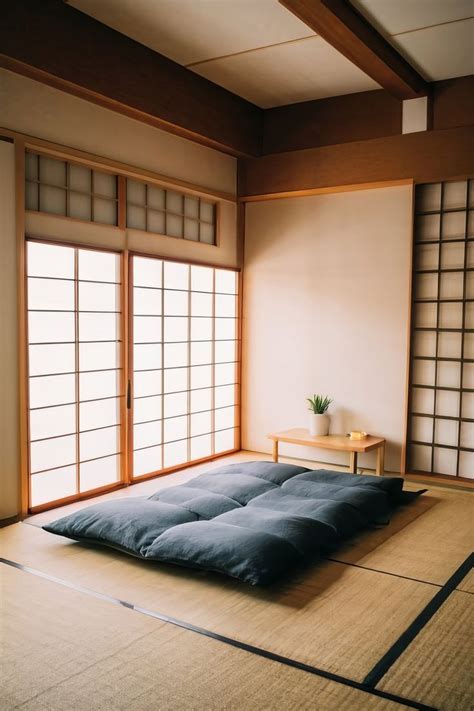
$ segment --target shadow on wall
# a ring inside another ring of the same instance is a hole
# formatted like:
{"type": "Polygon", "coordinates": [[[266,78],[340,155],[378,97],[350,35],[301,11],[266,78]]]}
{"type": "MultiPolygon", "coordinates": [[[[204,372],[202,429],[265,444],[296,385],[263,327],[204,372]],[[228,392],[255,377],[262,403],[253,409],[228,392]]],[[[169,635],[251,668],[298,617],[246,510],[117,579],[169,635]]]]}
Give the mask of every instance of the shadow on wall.
{"type": "Polygon", "coordinates": [[[330,434],[345,434],[349,432],[353,429],[363,429],[363,423],[361,423],[361,418],[352,410],[342,407],[338,407],[330,411],[330,434]]]}
{"type": "MultiPolygon", "coordinates": [[[[367,431],[369,435],[384,437],[384,433],[373,430],[367,423],[368,421],[365,416],[348,408],[340,407],[335,407],[333,411],[330,411],[330,434],[347,434],[353,430],[367,431]]],[[[401,444],[388,440],[386,446],[385,461],[385,465],[388,471],[399,472],[399,464],[401,457],[401,444]],[[397,463],[397,468],[390,469],[388,462],[397,463]]],[[[371,469],[375,469],[376,454],[373,452],[359,455],[358,460],[358,468],[362,469],[366,468],[371,469]]],[[[341,464],[347,463],[347,457],[342,455],[341,464]]]]}
{"type": "MultiPolygon", "coordinates": [[[[273,254],[280,241],[285,246],[288,239],[293,240],[298,239],[300,226],[304,228],[305,220],[298,210],[294,209],[297,205],[292,204],[296,201],[290,199],[270,200],[273,209],[278,216],[272,223],[268,222],[265,224],[266,229],[260,232],[258,240],[252,240],[251,249],[247,250],[246,255],[246,267],[251,266],[253,262],[265,264],[265,255],[268,253],[273,254]]],[[[247,203],[246,209],[247,213],[253,209],[258,209],[259,202],[255,203],[247,203]]],[[[312,207],[313,218],[317,217],[318,205],[312,207]]],[[[288,274],[284,273],[284,277],[287,282],[288,274]]],[[[317,240],[317,231],[314,235],[314,240],[317,240]]],[[[246,240],[250,239],[250,235],[246,235],[246,240]]]]}

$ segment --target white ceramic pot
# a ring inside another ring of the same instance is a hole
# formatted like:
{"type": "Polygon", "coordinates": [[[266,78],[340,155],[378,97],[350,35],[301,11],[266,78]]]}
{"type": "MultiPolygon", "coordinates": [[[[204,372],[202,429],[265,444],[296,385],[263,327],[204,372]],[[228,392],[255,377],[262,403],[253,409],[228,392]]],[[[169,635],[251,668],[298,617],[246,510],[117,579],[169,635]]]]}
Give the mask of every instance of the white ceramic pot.
{"type": "Polygon", "coordinates": [[[329,416],[325,414],[319,414],[309,413],[309,427],[310,435],[314,436],[321,435],[327,435],[329,431],[329,416]]]}

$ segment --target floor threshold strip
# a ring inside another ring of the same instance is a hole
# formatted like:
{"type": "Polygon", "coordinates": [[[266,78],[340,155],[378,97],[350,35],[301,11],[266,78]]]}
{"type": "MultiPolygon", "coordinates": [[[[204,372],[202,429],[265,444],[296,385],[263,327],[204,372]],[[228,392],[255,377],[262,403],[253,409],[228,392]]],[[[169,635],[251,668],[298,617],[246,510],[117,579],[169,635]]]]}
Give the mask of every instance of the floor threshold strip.
{"type": "Polygon", "coordinates": [[[365,682],[359,682],[299,661],[272,652],[211,631],[179,619],[134,604],[51,575],[14,561],[0,557],[0,563],[44,579],[70,589],[113,604],[118,605],[136,612],[223,643],[238,649],[335,682],[356,689],[365,693],[392,701],[420,711],[437,711],[437,708],[375,688],[365,682]]]}
{"type": "Polygon", "coordinates": [[[379,661],[377,663],[369,673],[364,680],[364,684],[370,687],[375,687],[394,663],[403,653],[423,628],[431,619],[454,590],[474,566],[474,553],[471,553],[430,601],[379,661]]]}

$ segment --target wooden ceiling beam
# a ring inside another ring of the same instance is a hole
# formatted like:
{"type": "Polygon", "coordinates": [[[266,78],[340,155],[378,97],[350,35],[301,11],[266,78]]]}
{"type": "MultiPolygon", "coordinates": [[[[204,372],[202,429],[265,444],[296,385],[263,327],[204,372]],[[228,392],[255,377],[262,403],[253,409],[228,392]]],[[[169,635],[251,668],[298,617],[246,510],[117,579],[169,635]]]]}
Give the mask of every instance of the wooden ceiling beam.
{"type": "Polygon", "coordinates": [[[260,151],[263,114],[261,109],[160,54],[121,34],[59,0],[15,0],[3,4],[0,25],[0,66],[6,68],[159,128],[236,156],[256,156],[260,151]]]}
{"type": "Polygon", "coordinates": [[[371,139],[400,134],[402,129],[402,102],[396,99],[383,89],[332,97],[272,108],[264,110],[264,124],[262,154],[269,154],[371,139]]]}
{"type": "Polygon", "coordinates": [[[411,99],[429,94],[429,84],[364,17],[346,0],[279,0],[280,3],[375,81],[398,99],[411,99]]]}
{"type": "Polygon", "coordinates": [[[472,174],[474,159],[473,127],[467,125],[443,130],[433,130],[325,146],[263,156],[264,157],[239,160],[239,186],[238,193],[241,200],[250,201],[311,194],[315,191],[350,186],[410,180],[417,182],[436,182],[448,179],[464,179],[472,174]]]}

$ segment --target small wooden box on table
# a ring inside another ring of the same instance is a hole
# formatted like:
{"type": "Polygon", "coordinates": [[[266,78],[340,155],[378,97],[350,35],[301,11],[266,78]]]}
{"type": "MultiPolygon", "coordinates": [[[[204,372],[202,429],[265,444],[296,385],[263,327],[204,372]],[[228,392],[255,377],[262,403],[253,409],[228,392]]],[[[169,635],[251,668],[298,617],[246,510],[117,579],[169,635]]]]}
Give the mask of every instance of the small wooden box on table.
{"type": "Polygon", "coordinates": [[[306,446],[311,446],[317,448],[334,450],[346,452],[350,453],[350,471],[357,475],[357,458],[359,453],[364,453],[373,450],[377,450],[376,471],[377,476],[383,475],[384,471],[384,463],[385,443],[384,439],[368,435],[367,437],[361,440],[351,440],[348,436],[342,435],[336,435],[314,436],[310,435],[309,430],[304,428],[295,428],[267,435],[273,442],[273,461],[278,463],[278,448],[280,442],[289,443],[306,446]]]}

